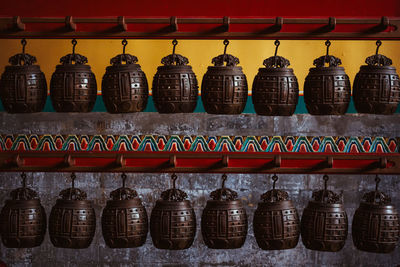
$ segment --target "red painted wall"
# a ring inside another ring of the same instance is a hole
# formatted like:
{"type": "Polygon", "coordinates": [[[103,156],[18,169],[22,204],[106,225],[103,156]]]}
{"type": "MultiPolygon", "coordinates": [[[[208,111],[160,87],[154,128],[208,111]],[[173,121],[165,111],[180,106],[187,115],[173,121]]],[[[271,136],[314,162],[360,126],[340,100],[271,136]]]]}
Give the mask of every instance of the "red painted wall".
{"type": "Polygon", "coordinates": [[[49,0],[19,0],[14,2],[3,0],[0,9],[0,16],[17,16],[44,17],[57,17],[69,15],[80,17],[115,16],[138,17],[160,17],[171,16],[188,17],[192,16],[201,17],[219,17],[223,16],[242,17],[273,17],[277,16],[288,17],[325,17],[329,16],[342,17],[363,17],[400,16],[400,0],[386,0],[382,1],[370,0],[321,0],[317,1],[307,0],[203,0],[196,1],[190,0],[158,0],[154,1],[142,0],[121,0],[115,1],[93,0],[71,0],[67,1],[49,0]]]}

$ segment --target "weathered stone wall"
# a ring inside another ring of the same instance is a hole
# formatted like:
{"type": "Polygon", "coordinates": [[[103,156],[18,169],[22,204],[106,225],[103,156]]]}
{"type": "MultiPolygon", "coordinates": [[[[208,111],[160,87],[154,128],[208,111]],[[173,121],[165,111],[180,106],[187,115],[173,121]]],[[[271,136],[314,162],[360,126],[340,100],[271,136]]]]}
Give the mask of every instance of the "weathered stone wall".
{"type": "MultiPolygon", "coordinates": [[[[107,249],[101,234],[100,215],[110,192],[120,186],[119,174],[109,173],[77,173],[76,186],[86,191],[89,198],[94,200],[97,220],[96,236],[92,244],[88,249],[80,250],[61,249],[53,247],[47,234],[44,243],[39,247],[31,249],[8,249],[0,244],[0,259],[12,266],[101,266],[212,266],[250,265],[281,266],[395,266],[400,264],[400,252],[398,246],[393,253],[387,255],[362,252],[353,247],[351,236],[351,221],[363,193],[374,188],[374,175],[331,175],[330,188],[338,191],[343,189],[346,210],[349,217],[349,234],[345,247],[338,253],[308,251],[300,241],[295,249],[283,251],[263,251],[259,249],[254,238],[252,225],[253,215],[261,194],[272,187],[270,175],[250,174],[228,174],[227,186],[236,190],[246,207],[249,218],[249,232],[245,245],[239,250],[211,250],[205,246],[201,236],[200,227],[201,213],[210,192],[220,186],[220,174],[179,174],[178,186],[187,192],[194,205],[197,218],[197,235],[192,248],[182,251],[165,251],[154,248],[149,234],[144,247],[129,249],[107,249]]],[[[124,115],[113,115],[102,113],[70,114],[45,113],[26,115],[12,115],[0,112],[0,134],[75,134],[119,134],[244,135],[315,135],[376,136],[397,137],[400,133],[400,115],[389,116],[355,115],[324,117],[305,115],[296,115],[288,118],[264,117],[254,115],[220,116],[201,114],[162,115],[154,113],[144,113],[124,115]]],[[[27,173],[27,184],[38,192],[48,215],[57,198],[59,191],[70,186],[69,173],[27,173]]],[[[323,186],[322,175],[280,175],[278,186],[288,191],[300,214],[311,197],[312,190],[323,186]]],[[[143,200],[149,215],[156,200],[162,191],[169,187],[169,174],[128,174],[127,185],[136,189],[143,200]]],[[[0,206],[7,199],[10,191],[20,185],[19,173],[0,173],[0,206]]],[[[400,176],[381,176],[382,180],[380,188],[390,194],[395,205],[400,208],[400,176]]]]}

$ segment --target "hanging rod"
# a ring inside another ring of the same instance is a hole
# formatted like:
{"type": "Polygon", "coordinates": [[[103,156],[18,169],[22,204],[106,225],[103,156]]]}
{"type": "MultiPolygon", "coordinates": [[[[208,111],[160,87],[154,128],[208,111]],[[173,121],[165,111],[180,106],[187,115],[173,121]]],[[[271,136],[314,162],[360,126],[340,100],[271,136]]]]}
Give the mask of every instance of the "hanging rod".
{"type": "Polygon", "coordinates": [[[377,39],[400,40],[400,18],[393,18],[383,17],[374,19],[370,18],[285,18],[281,17],[269,18],[233,18],[229,17],[215,18],[179,18],[175,17],[155,18],[128,18],[124,17],[82,18],[69,16],[65,17],[16,17],[0,17],[0,38],[84,38],[141,38],[145,39],[168,38],[209,39],[222,39],[226,38],[237,39],[377,39]],[[300,27],[307,24],[315,26],[305,29],[300,27]],[[93,24],[101,24],[103,27],[89,26],[93,24]],[[43,27],[42,24],[49,24],[53,27],[43,27]],[[148,29],[148,24],[158,24],[148,29]],[[202,25],[207,25],[205,29],[202,25]],[[284,27],[288,25],[288,30],[284,27]]]}
{"type": "Polygon", "coordinates": [[[211,173],[285,173],[292,174],[315,173],[338,174],[400,174],[400,153],[385,154],[375,153],[362,154],[340,153],[281,153],[249,152],[72,152],[60,152],[9,151],[0,153],[0,172],[9,171],[64,172],[153,172],[200,173],[204,172],[211,173]]]}

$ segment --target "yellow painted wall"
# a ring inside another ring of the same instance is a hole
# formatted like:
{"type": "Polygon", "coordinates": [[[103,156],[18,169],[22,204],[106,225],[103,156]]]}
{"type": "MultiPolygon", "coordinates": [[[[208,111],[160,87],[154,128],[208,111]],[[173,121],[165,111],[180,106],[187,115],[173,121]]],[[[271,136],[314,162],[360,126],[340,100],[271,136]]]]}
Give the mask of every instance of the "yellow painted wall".
{"type": "MultiPolygon", "coordinates": [[[[324,40],[308,41],[298,40],[282,40],[277,54],[289,59],[299,81],[300,89],[302,91],[305,77],[314,59],[325,54],[324,40]]],[[[262,63],[264,59],[273,55],[275,47],[273,40],[231,40],[228,49],[228,53],[232,54],[240,59],[240,63],[248,79],[250,88],[259,67],[263,67],[262,63]]],[[[78,39],[78,44],[75,52],[86,56],[97,79],[99,93],[101,89],[101,79],[111,58],[122,52],[121,39],[95,40],[78,39]]],[[[187,57],[200,82],[207,68],[211,63],[211,59],[223,52],[222,40],[179,40],[176,52],[187,57]]],[[[150,85],[157,68],[160,64],[161,58],[172,52],[171,40],[128,40],[127,53],[136,55],[143,70],[146,74],[150,85]]],[[[30,39],[26,48],[26,52],[36,57],[49,82],[52,74],[61,57],[71,52],[72,47],[71,40],[65,39],[58,40],[44,39],[30,39]]],[[[344,67],[352,82],[360,67],[364,62],[366,57],[375,53],[375,41],[331,41],[330,54],[341,58],[344,67]]],[[[9,57],[21,51],[20,40],[12,39],[0,39],[0,69],[3,73],[9,57]]],[[[384,41],[379,52],[391,58],[396,68],[400,69],[400,41],[384,41]]]]}

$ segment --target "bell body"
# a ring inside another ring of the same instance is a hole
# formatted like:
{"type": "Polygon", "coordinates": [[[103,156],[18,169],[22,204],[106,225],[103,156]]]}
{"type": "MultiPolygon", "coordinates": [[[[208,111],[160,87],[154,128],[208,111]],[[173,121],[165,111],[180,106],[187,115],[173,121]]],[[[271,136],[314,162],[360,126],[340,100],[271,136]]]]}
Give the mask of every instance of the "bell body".
{"type": "Polygon", "coordinates": [[[205,208],[203,211],[201,222],[201,230],[204,242],[209,248],[218,249],[234,249],[242,247],[245,242],[247,234],[248,226],[246,211],[244,209],[240,200],[223,201],[219,200],[208,200],[205,208]]]}
{"type": "Polygon", "coordinates": [[[196,219],[194,211],[189,201],[187,200],[179,201],[157,200],[156,204],[152,211],[150,221],[150,231],[154,246],[159,249],[180,250],[189,248],[193,243],[196,232],[196,219]]]}
{"type": "Polygon", "coordinates": [[[212,114],[238,114],[242,113],[245,107],[248,96],[248,87],[246,77],[242,71],[242,68],[237,66],[209,66],[207,71],[203,77],[201,92],[202,101],[206,112],[212,114]]]}
{"type": "Polygon", "coordinates": [[[148,220],[146,210],[139,198],[128,200],[111,200],[107,201],[107,204],[102,213],[102,231],[105,242],[109,248],[129,248],[142,246],[146,241],[148,229],[148,220]]]}
{"type": "Polygon", "coordinates": [[[44,73],[40,69],[39,65],[26,65],[22,66],[5,66],[5,72],[1,75],[0,86],[0,97],[5,110],[10,113],[28,113],[39,112],[43,110],[47,96],[47,85],[44,73]]]}
{"type": "Polygon", "coordinates": [[[0,231],[3,244],[9,248],[30,248],[38,246],[43,242],[46,231],[46,215],[43,207],[38,199],[32,199],[30,200],[7,200],[0,214],[0,231]]]}
{"type": "Polygon", "coordinates": [[[304,89],[304,99],[308,112],[313,115],[341,115],[346,113],[350,102],[351,88],[349,78],[345,72],[343,67],[323,67],[321,68],[311,68],[308,75],[305,80],[304,89]]]}
{"type": "Polygon", "coordinates": [[[58,112],[89,112],[93,109],[97,95],[97,86],[95,76],[92,72],[89,65],[65,64],[67,65],[60,65],[56,66],[56,71],[53,73],[50,84],[50,95],[54,109],[58,112]]]}
{"type": "Polygon", "coordinates": [[[55,206],[52,208],[49,220],[49,229],[50,239],[54,246],[64,248],[80,249],[89,247],[94,237],[96,225],[95,213],[91,201],[85,200],[68,200],[58,199],[55,206]]]}
{"type": "Polygon", "coordinates": [[[346,241],[348,230],[348,219],[343,204],[337,204],[323,203],[314,201],[310,201],[304,211],[301,220],[301,229],[302,241],[306,248],[314,250],[336,252],[342,249],[346,241]]]}
{"type": "Polygon", "coordinates": [[[260,68],[253,82],[252,93],[252,99],[256,113],[259,115],[280,116],[289,116],[294,114],[298,102],[299,88],[296,76],[294,74],[292,68],[260,68]]]}
{"type": "Polygon", "coordinates": [[[185,65],[166,65],[164,66],[159,66],[153,80],[152,90],[154,103],[156,108],[159,113],[192,113],[196,107],[198,95],[198,84],[196,76],[192,70],[191,66],[185,65]]]}
{"type": "Polygon", "coordinates": [[[259,203],[254,215],[253,225],[255,238],[259,247],[264,250],[279,250],[295,248],[297,246],[300,234],[300,226],[299,217],[296,209],[291,200],[283,200],[285,201],[273,202],[261,202],[259,203]]]}
{"type": "Polygon", "coordinates": [[[102,80],[102,97],[107,110],[110,113],[126,113],[143,111],[146,107],[149,93],[147,80],[145,74],[141,69],[140,65],[136,64],[123,64],[125,65],[108,66],[102,80]]]}
{"type": "Polygon", "coordinates": [[[395,112],[400,101],[400,84],[399,77],[394,67],[390,66],[374,66],[366,65],[360,67],[360,70],[355,77],[353,89],[353,98],[356,110],[360,113],[382,114],[389,115],[395,112]]]}
{"type": "Polygon", "coordinates": [[[358,209],[357,209],[353,218],[352,229],[353,244],[360,250],[378,253],[389,253],[394,250],[399,239],[399,216],[397,211],[393,205],[379,205],[371,203],[361,203],[358,209]]]}

